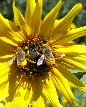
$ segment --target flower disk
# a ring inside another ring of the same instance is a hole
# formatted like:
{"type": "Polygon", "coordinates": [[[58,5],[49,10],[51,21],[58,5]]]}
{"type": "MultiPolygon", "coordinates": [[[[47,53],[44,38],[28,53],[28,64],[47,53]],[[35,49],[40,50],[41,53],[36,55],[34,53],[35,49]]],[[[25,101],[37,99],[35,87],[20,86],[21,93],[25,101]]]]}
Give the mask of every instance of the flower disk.
{"type": "MultiPolygon", "coordinates": [[[[44,44],[42,43],[47,43],[45,41],[40,38],[36,38],[32,39],[30,41],[26,41],[26,42],[21,44],[20,47],[19,46],[16,53],[17,55],[16,54],[17,58],[18,61],[18,52],[24,53],[23,56],[26,56],[24,57],[23,58],[23,59],[20,64],[17,64],[17,65],[20,69],[20,71],[24,72],[27,77],[29,76],[33,76],[40,75],[38,76],[42,75],[43,72],[48,72],[50,68],[50,66],[48,66],[44,60],[44,56],[45,56],[43,51],[44,49],[44,44]],[[22,65],[23,63],[24,65],[25,66],[22,65]],[[22,66],[19,66],[20,65],[22,66]]],[[[19,56],[21,61],[22,56],[21,58],[22,55],[20,53],[19,56]]]]}
{"type": "Polygon", "coordinates": [[[42,0],[38,0],[37,2],[34,0],[27,0],[27,4],[26,8],[25,17],[21,14],[20,10],[15,6],[15,0],[13,0],[14,22],[10,21],[6,19],[0,14],[0,101],[1,101],[5,100],[6,102],[5,107],[27,107],[32,104],[32,107],[45,107],[47,102],[51,103],[53,107],[62,107],[62,106],[59,101],[57,93],[57,90],[64,95],[64,96],[71,104],[76,105],[76,103],[74,99],[74,96],[71,90],[71,87],[73,87],[81,91],[82,91],[86,92],[86,88],[85,84],[80,81],[76,76],[69,71],[70,69],[75,70],[80,70],[86,72],[86,66],[83,65],[86,64],[86,46],[84,45],[77,44],[72,41],[73,40],[81,36],[86,35],[86,26],[78,28],[76,28],[74,24],[72,22],[75,16],[79,13],[82,8],[82,7],[81,3],[76,4],[69,12],[66,16],[61,19],[56,19],[60,9],[63,0],[59,0],[58,4],[48,13],[44,19],[41,19],[42,13],[42,8],[43,2],[42,0]]]}

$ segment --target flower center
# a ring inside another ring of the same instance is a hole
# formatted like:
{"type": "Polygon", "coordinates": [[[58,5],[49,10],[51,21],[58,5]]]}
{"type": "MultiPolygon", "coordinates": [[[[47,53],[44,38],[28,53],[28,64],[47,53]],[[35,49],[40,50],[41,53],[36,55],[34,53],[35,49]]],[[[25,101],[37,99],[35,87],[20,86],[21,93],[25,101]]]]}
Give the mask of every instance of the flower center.
{"type": "MultiPolygon", "coordinates": [[[[44,48],[44,44],[47,42],[39,38],[35,38],[30,41],[26,41],[25,43],[22,43],[20,47],[19,46],[16,53],[17,65],[20,69],[20,70],[26,74],[28,77],[28,75],[31,76],[41,75],[45,72],[48,72],[50,68],[49,64],[48,66],[45,60],[45,55],[46,51],[45,53],[43,52],[44,48]]],[[[45,52],[46,50],[49,55],[49,50],[47,49],[45,49],[45,52]]]]}

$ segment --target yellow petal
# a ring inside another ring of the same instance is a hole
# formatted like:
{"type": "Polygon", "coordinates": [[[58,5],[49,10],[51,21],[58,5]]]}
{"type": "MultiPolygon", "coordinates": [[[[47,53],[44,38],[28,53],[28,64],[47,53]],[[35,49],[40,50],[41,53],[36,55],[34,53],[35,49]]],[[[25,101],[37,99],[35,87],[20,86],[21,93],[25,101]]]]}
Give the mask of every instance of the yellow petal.
{"type": "Polygon", "coordinates": [[[12,41],[9,39],[5,37],[0,37],[1,40],[12,45],[17,46],[17,44],[16,44],[12,41]]]}
{"type": "Polygon", "coordinates": [[[79,54],[83,53],[81,54],[86,53],[86,46],[84,45],[73,45],[71,46],[65,46],[61,48],[58,48],[58,47],[54,50],[57,52],[61,52],[67,54],[65,53],[69,54],[72,54],[77,53],[77,54],[81,53],[79,54]]]}
{"type": "Polygon", "coordinates": [[[8,29],[9,30],[11,30],[12,29],[10,24],[7,18],[6,20],[2,15],[0,12],[0,24],[1,22],[0,26],[3,25],[2,28],[4,28],[4,27],[8,29]]]}
{"type": "Polygon", "coordinates": [[[0,102],[6,98],[6,96],[7,98],[9,94],[8,93],[8,89],[9,85],[8,80],[8,73],[10,69],[7,65],[7,63],[0,63],[0,102]]]}
{"type": "Polygon", "coordinates": [[[32,84],[33,94],[33,98],[32,96],[33,101],[37,100],[40,96],[42,93],[42,84],[43,86],[42,80],[39,76],[39,79],[38,77],[34,77],[34,80],[32,80],[32,84]]]}
{"type": "Polygon", "coordinates": [[[16,47],[12,45],[1,40],[0,41],[0,57],[6,55],[10,55],[14,53],[14,50],[16,50],[16,47]]]}
{"type": "Polygon", "coordinates": [[[14,102],[16,101],[9,102],[5,104],[5,107],[28,107],[28,105],[25,106],[22,100],[21,101],[21,102],[20,101],[14,102]],[[22,102],[22,105],[21,103],[22,102]]]}
{"type": "Polygon", "coordinates": [[[9,96],[8,90],[9,86],[9,83],[5,84],[5,85],[1,91],[1,85],[0,88],[0,103],[2,101],[9,96]]]}
{"type": "Polygon", "coordinates": [[[84,35],[86,35],[86,26],[82,27],[70,30],[65,36],[64,40],[65,42],[69,40],[70,42],[70,40],[74,40],[74,39],[84,35]]]}
{"type": "Polygon", "coordinates": [[[61,65],[69,69],[77,70],[74,66],[66,62],[64,64],[64,61],[60,60],[56,60],[56,62],[58,65],[59,67],[61,65]]]}
{"type": "Polygon", "coordinates": [[[42,8],[42,3],[43,5],[42,1],[43,2],[42,0],[38,0],[37,5],[36,3],[36,7],[32,16],[31,21],[31,25],[32,35],[34,35],[38,34],[41,20],[42,8]]]}
{"type": "Polygon", "coordinates": [[[8,81],[8,78],[9,68],[5,68],[1,71],[0,72],[0,87],[1,85],[2,84],[8,81]]]}
{"type": "Polygon", "coordinates": [[[62,106],[59,102],[56,90],[54,85],[53,84],[52,80],[46,80],[46,83],[43,88],[43,93],[44,95],[48,100],[54,107],[62,107],[62,106]]]}
{"type": "Polygon", "coordinates": [[[22,29],[25,34],[28,34],[26,36],[30,35],[29,34],[29,30],[28,25],[27,25],[25,20],[23,16],[19,10],[19,9],[15,7],[15,1],[13,1],[13,5],[14,17],[14,21],[16,24],[17,25],[22,29]]]}
{"type": "Polygon", "coordinates": [[[86,56],[84,55],[78,55],[80,56],[73,57],[73,61],[74,60],[83,64],[85,64],[86,62],[86,56]]]}
{"type": "MultiPolygon", "coordinates": [[[[0,14],[0,37],[6,37],[7,38],[16,44],[16,43],[20,42],[21,41],[20,37],[21,39],[21,35],[17,35],[19,34],[15,35],[14,32],[15,31],[13,31],[11,26],[13,25],[10,25],[9,21],[6,19],[0,14]],[[17,42],[17,41],[18,41],[19,42],[17,42]]],[[[12,24],[12,23],[11,22],[11,24],[12,24]]]]}
{"type": "Polygon", "coordinates": [[[15,32],[13,32],[17,37],[18,35],[18,38],[22,39],[20,40],[25,40],[26,39],[25,36],[19,27],[20,26],[18,26],[13,22],[9,20],[8,21],[9,22],[11,29],[15,32]],[[22,32],[22,33],[21,34],[21,32],[22,32]]]}
{"type": "MultiPolygon", "coordinates": [[[[18,76],[19,69],[18,68],[16,64],[17,63],[13,63],[10,67],[9,76],[8,74],[9,87],[9,98],[8,96],[7,101],[12,101],[14,98],[16,91],[19,86],[19,84],[17,84],[18,76]],[[14,88],[13,89],[13,87],[14,87],[14,88]]],[[[19,81],[20,83],[20,80],[19,81]]]]}
{"type": "Polygon", "coordinates": [[[69,71],[63,66],[59,65],[61,66],[58,66],[57,68],[64,77],[69,81],[75,85],[78,86],[84,87],[84,84],[73,74],[69,71]]]}
{"type": "Polygon", "coordinates": [[[6,21],[4,22],[7,22],[10,29],[9,30],[13,33],[19,38],[22,40],[24,40],[25,36],[23,34],[19,34],[21,31],[21,29],[13,22],[4,18],[5,17],[1,17],[6,21]]]}
{"type": "MultiPolygon", "coordinates": [[[[76,28],[76,25],[73,23],[69,26],[68,31],[76,28]]],[[[56,19],[54,25],[54,30],[60,22],[60,20],[56,19]]]]}
{"type": "MultiPolygon", "coordinates": [[[[17,32],[21,30],[15,23],[9,20],[8,21],[10,26],[13,31],[17,32]]],[[[5,20],[7,20],[6,18],[5,20]]]]}
{"type": "Polygon", "coordinates": [[[84,35],[86,35],[86,26],[85,26],[83,27],[82,27],[70,30],[65,36],[64,34],[56,41],[57,43],[55,44],[59,44],[67,42],[71,40],[73,40],[84,35]]]}
{"type": "Polygon", "coordinates": [[[25,95],[24,98],[25,102],[27,99],[29,103],[30,102],[32,97],[33,91],[32,93],[32,89],[28,89],[28,90],[25,95]]]}
{"type": "Polygon", "coordinates": [[[60,89],[59,91],[61,91],[66,98],[70,103],[75,104],[74,97],[72,93],[68,84],[68,82],[61,74],[56,68],[53,68],[52,71],[53,74],[55,75],[54,78],[58,84],[60,89]]]}
{"type": "Polygon", "coordinates": [[[71,104],[75,105],[77,103],[75,103],[73,95],[68,85],[67,87],[65,86],[64,85],[59,79],[54,77],[54,81],[57,81],[55,83],[56,87],[58,83],[59,89],[57,86],[57,88],[65,97],[71,104]],[[70,91],[70,92],[69,93],[69,91],[70,91]],[[70,93],[71,93],[71,94],[70,95],[70,93]],[[71,97],[71,95],[72,95],[72,96],[71,97]]]}
{"type": "Polygon", "coordinates": [[[36,4],[35,0],[27,0],[27,3],[25,15],[25,19],[29,27],[31,26],[31,20],[36,6],[36,4]]]}
{"type": "Polygon", "coordinates": [[[86,62],[86,58],[84,53],[80,54],[76,53],[72,54],[66,54],[66,57],[69,59],[71,59],[82,64],[85,64],[86,62]]]}
{"type": "Polygon", "coordinates": [[[80,87],[73,84],[69,82],[69,84],[70,86],[75,88],[79,90],[79,91],[86,92],[86,84],[84,84],[84,87],[81,87],[80,85],[80,87]]]}
{"type": "MultiPolygon", "coordinates": [[[[27,90],[22,88],[21,86],[20,88],[18,88],[19,93],[20,91],[20,96],[16,97],[18,96],[15,96],[14,100],[5,104],[5,107],[29,107],[27,106],[31,103],[30,102],[29,100],[25,101],[24,98],[25,94],[27,91],[27,90]]],[[[30,100],[31,100],[31,99],[30,98],[30,100]]]]}
{"type": "Polygon", "coordinates": [[[82,64],[71,59],[65,58],[63,60],[64,64],[65,62],[69,64],[75,66],[73,67],[77,68],[77,71],[78,69],[86,72],[86,66],[82,65],[82,64]]]}
{"type": "Polygon", "coordinates": [[[36,100],[38,101],[33,101],[32,103],[32,107],[45,107],[45,104],[42,96],[41,96],[36,100]]]}
{"type": "Polygon", "coordinates": [[[60,21],[57,25],[57,26],[54,30],[51,35],[51,38],[53,38],[60,34],[63,34],[67,32],[67,30],[71,24],[74,18],[80,11],[82,7],[83,6],[79,3],[75,5],[65,17],[60,20],[58,21],[60,21]]]}
{"type": "MultiPolygon", "coordinates": [[[[11,32],[6,32],[3,30],[2,32],[1,30],[0,38],[1,40],[12,45],[16,46],[22,42],[22,39],[18,38],[17,36],[21,34],[19,34],[16,32],[17,33],[11,32]]],[[[6,30],[6,29],[5,28],[5,30],[6,30]]]]}
{"type": "Polygon", "coordinates": [[[12,59],[12,58],[14,54],[13,54],[9,51],[2,51],[1,49],[0,56],[0,62],[3,62],[1,63],[6,62],[7,62],[12,59]],[[6,61],[5,62],[5,60],[6,60],[6,61]]]}
{"type": "Polygon", "coordinates": [[[13,55],[9,54],[11,55],[6,55],[8,54],[4,55],[2,53],[3,56],[0,55],[0,62],[3,62],[1,63],[6,62],[7,62],[13,58],[13,55]]]}
{"type": "Polygon", "coordinates": [[[54,22],[59,12],[59,10],[61,6],[62,3],[61,0],[59,2],[50,12],[44,19],[41,26],[40,30],[40,34],[43,36],[45,37],[43,38],[49,37],[49,35],[52,31],[53,25],[54,27],[54,22]]]}

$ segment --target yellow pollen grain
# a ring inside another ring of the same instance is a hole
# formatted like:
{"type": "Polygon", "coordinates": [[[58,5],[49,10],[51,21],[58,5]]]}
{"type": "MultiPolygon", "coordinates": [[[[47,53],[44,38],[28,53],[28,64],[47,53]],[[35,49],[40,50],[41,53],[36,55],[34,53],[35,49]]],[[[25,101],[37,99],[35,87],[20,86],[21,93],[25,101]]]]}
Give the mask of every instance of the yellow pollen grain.
{"type": "Polygon", "coordinates": [[[34,71],[36,70],[35,68],[34,71]]]}
{"type": "Polygon", "coordinates": [[[32,74],[32,72],[29,73],[32,74]]]}

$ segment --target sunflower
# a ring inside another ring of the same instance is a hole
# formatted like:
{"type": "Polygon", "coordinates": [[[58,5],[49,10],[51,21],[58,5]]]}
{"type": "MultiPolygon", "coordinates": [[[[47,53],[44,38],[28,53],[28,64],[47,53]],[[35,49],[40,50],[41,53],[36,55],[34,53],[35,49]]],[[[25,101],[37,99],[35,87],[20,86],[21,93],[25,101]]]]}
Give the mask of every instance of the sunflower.
{"type": "Polygon", "coordinates": [[[27,4],[26,9],[25,16],[24,18],[20,11],[15,5],[15,1],[13,1],[14,21],[15,22],[9,21],[11,20],[5,19],[0,13],[0,101],[6,100],[7,104],[6,103],[5,107],[28,107],[31,103],[32,107],[44,107],[46,106],[46,102],[49,101],[53,106],[54,107],[62,107],[62,106],[59,101],[57,94],[59,94],[56,92],[61,92],[68,101],[72,104],[76,104],[73,94],[70,88],[73,87],[78,89],[79,90],[86,92],[86,88],[84,83],[83,83],[75,76],[69,71],[67,70],[71,69],[76,70],[86,71],[86,67],[84,65],[86,62],[86,46],[82,45],[78,45],[72,42],[74,39],[86,34],[86,26],[78,28],[71,29],[71,25],[74,18],[80,11],[82,7],[81,3],[76,4],[69,12],[66,16],[59,20],[56,19],[60,9],[62,2],[62,0],[60,0],[56,6],[49,12],[43,20],[41,18],[42,14],[42,10],[43,0],[38,0],[36,3],[35,0],[27,0],[27,4]]]}

